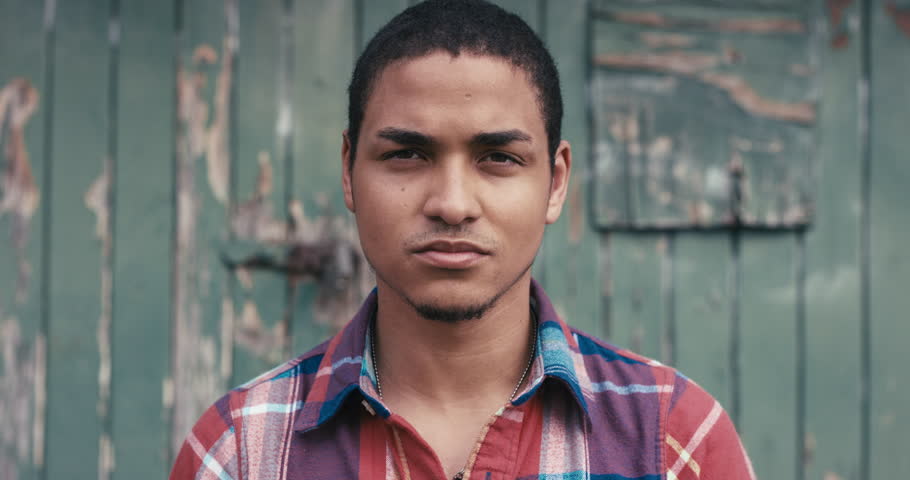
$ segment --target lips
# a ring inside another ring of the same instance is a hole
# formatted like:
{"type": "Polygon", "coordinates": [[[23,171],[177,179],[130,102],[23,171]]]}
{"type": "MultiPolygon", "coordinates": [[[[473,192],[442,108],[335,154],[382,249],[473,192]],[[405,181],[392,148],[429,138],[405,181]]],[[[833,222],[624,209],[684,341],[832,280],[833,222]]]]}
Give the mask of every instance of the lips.
{"type": "Polygon", "coordinates": [[[424,263],[437,268],[456,270],[471,268],[488,256],[491,252],[473,243],[462,241],[435,241],[419,246],[414,252],[415,256],[424,263]]]}

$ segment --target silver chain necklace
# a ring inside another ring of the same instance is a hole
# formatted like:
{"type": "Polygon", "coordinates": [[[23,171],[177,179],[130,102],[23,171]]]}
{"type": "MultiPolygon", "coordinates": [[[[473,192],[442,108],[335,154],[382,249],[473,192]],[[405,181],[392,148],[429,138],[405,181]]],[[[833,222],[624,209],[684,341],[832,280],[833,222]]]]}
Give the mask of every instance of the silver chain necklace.
{"type": "MultiPolygon", "coordinates": [[[[530,370],[536,352],[537,334],[537,326],[535,321],[532,339],[530,344],[531,348],[531,353],[529,356],[528,361],[518,382],[515,386],[508,400],[513,401],[519,389],[524,382],[530,370]]],[[[376,388],[380,399],[383,399],[381,383],[376,353],[375,337],[376,339],[375,318],[371,325],[370,339],[371,357],[373,367],[373,371],[376,381],[376,388]]]]}

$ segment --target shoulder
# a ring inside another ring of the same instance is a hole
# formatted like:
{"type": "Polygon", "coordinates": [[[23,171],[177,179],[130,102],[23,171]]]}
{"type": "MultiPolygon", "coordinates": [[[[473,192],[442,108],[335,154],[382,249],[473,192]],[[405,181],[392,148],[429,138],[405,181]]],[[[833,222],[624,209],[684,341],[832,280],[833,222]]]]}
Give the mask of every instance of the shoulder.
{"type": "Polygon", "coordinates": [[[578,346],[579,352],[584,360],[585,370],[597,392],[599,386],[605,388],[618,381],[628,385],[652,385],[655,392],[667,391],[673,387],[678,374],[676,370],[655,360],[616,346],[584,332],[574,328],[570,328],[573,337],[578,346]]]}
{"type": "Polygon", "coordinates": [[[740,480],[754,479],[750,463],[732,422],[718,401],[700,386],[671,366],[610,344],[576,329],[571,329],[585,364],[585,371],[590,380],[591,411],[596,417],[612,418],[618,415],[625,417],[622,424],[635,425],[630,431],[628,442],[637,446],[638,454],[646,465],[655,465],[670,478],[682,479],[709,478],[724,478],[740,480]]]}
{"type": "Polygon", "coordinates": [[[718,477],[739,480],[754,480],[755,476],[750,461],[738,435],[735,427],[727,413],[718,401],[696,383],[679,374],[668,405],[663,437],[664,466],[669,478],[689,479],[718,477]]]}
{"type": "Polygon", "coordinates": [[[176,459],[170,476],[170,480],[196,478],[198,473],[206,471],[216,478],[237,478],[236,473],[243,469],[243,457],[249,454],[249,448],[259,449],[269,446],[270,438],[286,438],[285,433],[291,428],[297,413],[302,407],[326,350],[327,342],[231,390],[216,401],[203,413],[187,435],[176,459]],[[247,445],[245,439],[253,437],[258,439],[255,445],[247,445]]]}

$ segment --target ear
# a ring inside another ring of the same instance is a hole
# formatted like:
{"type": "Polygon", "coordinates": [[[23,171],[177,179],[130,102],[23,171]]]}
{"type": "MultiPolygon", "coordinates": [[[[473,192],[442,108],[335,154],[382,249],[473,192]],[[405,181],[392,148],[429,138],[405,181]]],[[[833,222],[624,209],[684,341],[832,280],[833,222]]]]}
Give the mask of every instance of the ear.
{"type": "Polygon", "coordinates": [[[551,224],[557,221],[560,215],[567,193],[570,176],[572,160],[571,155],[571,146],[567,141],[562,140],[559,145],[555,154],[555,163],[553,167],[546,216],[546,223],[551,224]]]}
{"type": "Polygon", "coordinates": [[[351,167],[352,167],[351,146],[347,130],[344,130],[342,134],[343,139],[341,152],[342,164],[342,181],[344,196],[344,200],[347,207],[351,212],[355,212],[352,188],[351,167]]]}

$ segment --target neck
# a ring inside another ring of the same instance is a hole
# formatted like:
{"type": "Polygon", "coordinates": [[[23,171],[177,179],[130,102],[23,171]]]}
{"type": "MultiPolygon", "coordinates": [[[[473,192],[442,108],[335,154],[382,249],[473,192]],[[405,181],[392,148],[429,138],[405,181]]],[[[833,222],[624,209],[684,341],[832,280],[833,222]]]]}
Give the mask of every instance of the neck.
{"type": "Polygon", "coordinates": [[[529,277],[516,283],[480,318],[449,323],[423,318],[408,303],[389,287],[379,282],[376,327],[376,354],[384,399],[394,410],[397,405],[432,404],[435,408],[459,410],[474,408],[487,408],[492,404],[500,406],[509,400],[528,364],[532,351],[533,327],[529,303],[530,281],[529,277]],[[394,332],[408,332],[403,335],[394,332]]]}

